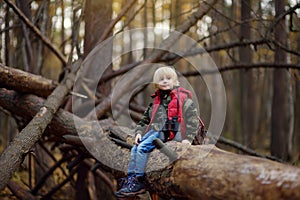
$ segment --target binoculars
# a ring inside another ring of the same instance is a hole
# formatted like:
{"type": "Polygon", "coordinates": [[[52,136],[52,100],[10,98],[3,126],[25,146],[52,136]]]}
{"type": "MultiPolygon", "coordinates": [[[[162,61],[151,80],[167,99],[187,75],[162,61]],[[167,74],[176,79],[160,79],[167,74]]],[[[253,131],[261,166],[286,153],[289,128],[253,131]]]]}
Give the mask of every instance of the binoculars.
{"type": "Polygon", "coordinates": [[[166,120],[164,125],[162,129],[162,132],[173,131],[171,132],[177,133],[179,130],[179,125],[178,118],[176,115],[174,118],[173,116],[171,120],[168,119],[166,120]]]}

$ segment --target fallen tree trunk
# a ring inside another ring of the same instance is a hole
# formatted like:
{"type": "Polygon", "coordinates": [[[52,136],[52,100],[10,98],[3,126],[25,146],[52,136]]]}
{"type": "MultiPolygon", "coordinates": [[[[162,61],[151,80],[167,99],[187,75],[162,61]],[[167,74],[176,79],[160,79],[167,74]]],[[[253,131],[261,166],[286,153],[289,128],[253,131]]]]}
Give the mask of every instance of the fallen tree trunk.
{"type": "MultiPolygon", "coordinates": [[[[271,200],[278,199],[300,199],[300,169],[296,167],[291,166],[260,158],[239,155],[221,150],[217,148],[206,145],[202,146],[191,146],[181,158],[174,165],[170,174],[170,180],[172,180],[172,185],[177,185],[181,192],[189,199],[263,199],[267,199],[271,200]],[[207,156],[201,157],[208,152],[207,156]]],[[[157,179],[158,183],[161,180],[157,179]]],[[[172,196],[172,191],[169,195],[172,196]]],[[[154,184],[157,186],[161,184],[154,184]]]]}
{"type": "Polygon", "coordinates": [[[53,81],[45,78],[44,77],[32,74],[15,68],[7,67],[0,63],[0,86],[5,88],[14,90],[19,91],[23,93],[27,93],[34,94],[39,96],[46,97],[51,94],[51,93],[55,88],[58,84],[53,81]]]}
{"type": "MultiPolygon", "coordinates": [[[[179,154],[182,153],[179,159],[172,163],[168,163],[168,159],[158,149],[150,154],[147,170],[147,176],[148,190],[157,193],[161,196],[166,198],[173,197],[177,199],[264,199],[300,199],[300,169],[289,165],[279,163],[265,159],[235,154],[221,150],[212,145],[191,146],[187,146],[182,143],[167,143],[168,147],[174,150],[179,154]],[[159,165],[163,167],[156,167],[159,165]]],[[[116,178],[125,175],[129,157],[129,151],[119,147],[113,142],[108,139],[107,135],[98,130],[94,126],[98,122],[89,122],[78,118],[84,128],[78,129],[74,128],[69,130],[68,134],[76,135],[76,131],[87,136],[81,140],[86,140],[85,144],[89,143],[96,146],[93,153],[98,153],[98,160],[102,165],[103,168],[115,175],[116,178]],[[95,140],[88,136],[97,134],[99,139],[95,140]],[[107,163],[111,163],[111,167],[107,166],[107,163]],[[75,131],[73,134],[71,130],[75,131]]],[[[48,128],[48,132],[52,134],[57,134],[56,130],[53,126],[65,127],[59,123],[72,122],[73,115],[62,110],[60,110],[54,117],[55,124],[48,128]]],[[[8,100],[9,95],[16,97],[16,93],[11,91],[4,95],[0,95],[0,105],[12,112],[12,108],[21,112],[23,105],[8,106],[9,103],[13,104],[16,102],[2,102],[8,100]]],[[[16,101],[22,101],[22,97],[27,100],[39,98],[32,95],[20,95],[16,101]]],[[[43,104],[31,104],[37,110],[43,104]]],[[[2,89],[1,94],[6,91],[2,89]]],[[[22,114],[24,115],[31,112],[27,112],[22,114]]]]}

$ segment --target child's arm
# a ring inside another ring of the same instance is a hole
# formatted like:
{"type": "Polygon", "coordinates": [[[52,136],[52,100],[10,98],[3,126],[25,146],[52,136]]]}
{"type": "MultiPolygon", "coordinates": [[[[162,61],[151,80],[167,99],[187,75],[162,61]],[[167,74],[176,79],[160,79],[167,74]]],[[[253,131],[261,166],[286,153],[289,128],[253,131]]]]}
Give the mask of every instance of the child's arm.
{"type": "Polygon", "coordinates": [[[194,139],[197,133],[197,129],[199,125],[197,108],[196,107],[193,102],[192,99],[188,98],[187,98],[183,106],[183,115],[186,126],[186,138],[181,142],[187,142],[191,143],[194,139]],[[188,140],[187,141],[183,141],[186,140],[188,140]]]}
{"type": "Polygon", "coordinates": [[[142,135],[145,131],[147,127],[150,122],[151,118],[150,120],[150,111],[152,107],[153,104],[151,102],[150,104],[145,111],[142,118],[141,119],[138,123],[135,129],[135,135],[137,136],[138,134],[142,135]]]}

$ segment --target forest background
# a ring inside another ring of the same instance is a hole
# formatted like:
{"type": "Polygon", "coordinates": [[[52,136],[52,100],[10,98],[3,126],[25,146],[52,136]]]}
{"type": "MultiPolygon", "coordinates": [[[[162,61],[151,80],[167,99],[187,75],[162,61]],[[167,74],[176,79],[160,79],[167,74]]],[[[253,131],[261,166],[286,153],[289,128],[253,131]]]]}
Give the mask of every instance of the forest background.
{"type": "MultiPolygon", "coordinates": [[[[126,45],[146,47],[150,43],[158,43],[174,30],[181,32],[185,23],[192,20],[193,13],[200,11],[201,15],[182,33],[196,41],[202,48],[189,50],[184,56],[191,57],[203,53],[203,49],[209,54],[218,68],[218,72],[203,72],[199,74],[190,63],[171,54],[158,57],[150,62],[172,65],[188,80],[197,95],[200,113],[205,124],[209,124],[211,115],[211,100],[206,88],[201,77],[217,73],[221,73],[226,93],[226,117],[222,133],[222,139],[216,144],[221,148],[238,153],[248,153],[254,151],[261,155],[266,155],[298,166],[300,157],[300,76],[299,72],[300,50],[300,3],[295,0],[261,0],[257,1],[245,0],[236,1],[224,0],[217,1],[175,0],[103,0],[99,1],[85,0],[42,0],[38,1],[26,0],[13,1],[5,0],[0,3],[0,61],[1,65],[42,76],[53,81],[55,87],[70,70],[70,63],[80,59],[85,59],[94,48],[109,37],[132,29],[149,27],[158,28],[155,37],[146,31],[141,35],[135,35],[114,42],[110,50],[101,56],[107,58],[118,52],[126,45]],[[160,27],[167,32],[160,31],[160,27]]],[[[41,137],[26,158],[24,169],[18,174],[14,175],[14,179],[32,190],[61,156],[60,146],[50,137],[41,137]]],[[[111,65],[105,72],[105,80],[100,80],[96,95],[87,95],[98,103],[103,102],[113,89],[119,77],[145,60],[149,60],[151,49],[145,49],[140,52],[129,52],[111,65]]],[[[21,117],[5,107],[5,103],[0,103],[0,135],[1,153],[8,146],[10,141],[29,123],[21,117]]],[[[137,92],[132,99],[131,112],[133,119],[137,122],[148,102],[148,97],[152,91],[149,86],[137,92]]],[[[81,166],[77,177],[68,189],[75,192],[65,198],[91,198],[91,189],[79,193],[79,188],[84,188],[82,181],[87,175],[86,164],[81,166]]],[[[49,189],[61,181],[64,171],[57,171],[38,194],[46,195],[62,195],[49,189]]],[[[66,100],[60,107],[67,111],[72,112],[70,101],[66,100]]],[[[110,111],[98,116],[99,120],[109,119],[111,115],[110,111]]],[[[7,190],[1,193],[4,197],[13,195],[7,190]]],[[[11,88],[3,84],[0,88],[11,88]]],[[[4,97],[0,101],[5,102],[4,97]]]]}

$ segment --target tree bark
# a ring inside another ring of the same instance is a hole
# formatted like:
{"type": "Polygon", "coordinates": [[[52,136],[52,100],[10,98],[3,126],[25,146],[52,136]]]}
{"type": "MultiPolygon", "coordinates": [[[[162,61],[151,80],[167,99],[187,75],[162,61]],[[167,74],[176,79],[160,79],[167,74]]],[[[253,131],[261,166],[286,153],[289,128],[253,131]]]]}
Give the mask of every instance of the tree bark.
{"type": "MultiPolygon", "coordinates": [[[[240,95],[240,106],[241,130],[243,134],[242,136],[243,140],[243,144],[250,147],[253,147],[254,138],[255,134],[255,112],[254,108],[255,98],[256,97],[254,88],[255,86],[254,71],[250,69],[240,70],[240,81],[241,85],[240,90],[241,88],[240,95]]],[[[240,26],[240,41],[247,41],[251,40],[251,28],[250,24],[251,14],[251,0],[241,0],[241,21],[245,22],[240,26]]],[[[252,51],[250,46],[240,46],[239,49],[239,57],[240,63],[252,63],[252,51]]]]}
{"type": "Polygon", "coordinates": [[[215,147],[211,148],[208,144],[201,146],[192,146],[175,164],[172,170],[170,179],[173,180],[172,186],[179,185],[180,189],[188,199],[274,199],[300,199],[300,173],[299,168],[278,163],[259,158],[247,156],[243,156],[223,151],[215,147]],[[206,157],[200,158],[206,151],[210,151],[206,157]]]}
{"type": "MultiPolygon", "coordinates": [[[[98,43],[99,39],[109,25],[111,21],[112,9],[112,5],[111,0],[107,0],[100,2],[91,0],[87,0],[86,2],[85,21],[86,25],[85,26],[85,32],[90,34],[85,34],[84,45],[84,57],[86,57],[98,43]]],[[[108,55],[111,55],[109,51],[108,55]]],[[[106,33],[107,35],[110,33],[106,33]]],[[[103,40],[105,39],[104,37],[103,40]]]]}
{"type": "Polygon", "coordinates": [[[47,79],[43,77],[19,70],[15,68],[4,66],[4,65],[0,63],[0,83],[1,87],[5,87],[5,88],[14,90],[26,93],[34,94],[39,96],[46,97],[51,94],[51,93],[55,88],[58,85],[54,81],[47,79]]]}
{"type": "MultiPolygon", "coordinates": [[[[288,131],[287,124],[288,126],[287,112],[289,112],[287,103],[287,98],[288,94],[287,87],[288,82],[286,69],[274,69],[273,76],[273,97],[271,119],[271,154],[284,160],[288,160],[288,137],[287,135],[288,131]]],[[[276,40],[283,45],[286,44],[286,31],[285,16],[279,20],[274,32],[276,40]]],[[[276,47],[275,54],[275,63],[283,64],[287,62],[286,54],[280,47],[276,47]]],[[[286,4],[286,0],[276,0],[275,3],[276,16],[278,17],[285,12],[284,8],[286,4]]]]}
{"type": "MultiPolygon", "coordinates": [[[[87,56],[98,43],[99,39],[109,25],[111,21],[112,11],[112,0],[93,1],[95,0],[86,0],[85,19],[85,32],[90,34],[84,34],[84,57],[86,58],[87,56]]],[[[88,173],[88,169],[85,165],[81,165],[75,187],[77,192],[76,195],[76,199],[80,200],[81,199],[92,199],[88,193],[88,189],[89,185],[83,180],[87,181],[88,173]]],[[[107,50],[100,55],[99,54],[101,62],[104,60],[108,61],[104,63],[110,63],[110,65],[104,73],[109,74],[112,70],[112,50],[113,46],[112,42],[107,46],[111,46],[107,50]]],[[[111,82],[110,81],[99,84],[98,89],[99,92],[104,95],[108,94],[111,89],[111,82]]],[[[103,197],[102,189],[99,185],[99,178],[96,177],[95,184],[97,188],[96,193],[103,197]]],[[[109,31],[108,35],[113,33],[109,31]]]]}
{"type": "MultiPolygon", "coordinates": [[[[182,156],[171,164],[159,150],[153,151],[150,155],[147,167],[147,190],[154,191],[163,197],[172,197],[178,199],[264,199],[300,199],[300,169],[292,166],[250,156],[245,156],[227,152],[219,149],[211,145],[190,146],[186,148],[185,144],[168,142],[167,146],[182,156]],[[155,166],[166,164],[166,167],[154,171],[155,166]]],[[[103,132],[102,133],[93,126],[96,122],[90,122],[79,119],[82,123],[82,129],[74,129],[74,133],[68,132],[74,136],[77,130],[79,134],[93,135],[98,134],[99,140],[91,140],[87,137],[85,142],[89,142],[99,147],[97,150],[101,157],[100,164],[101,162],[107,171],[112,173],[116,177],[124,176],[126,171],[129,157],[129,150],[121,148],[107,138],[103,132]],[[117,167],[105,167],[107,162],[113,162],[111,166],[119,166],[117,167]],[[121,166],[122,170],[115,170],[121,166]]],[[[55,124],[50,125],[48,132],[51,134],[58,134],[53,126],[65,127],[62,124],[72,121],[73,117],[70,113],[66,114],[66,111],[60,110],[54,117],[55,124]]],[[[7,92],[5,99],[0,95],[0,102],[8,100],[9,92],[7,92]]],[[[32,95],[23,96],[16,100],[19,101],[23,98],[34,99],[32,95]]],[[[7,104],[0,105],[12,112],[13,110],[7,104]]],[[[15,110],[22,110],[23,104],[17,104],[15,110]]],[[[128,139],[131,135],[121,135],[124,140],[128,139]]],[[[38,107],[43,105],[41,104],[35,106],[38,107]]],[[[4,170],[0,173],[7,173],[4,170]]],[[[11,101],[15,100],[12,96],[11,101]]],[[[105,130],[109,130],[108,126],[105,130]]],[[[0,94],[3,93],[3,88],[0,94]]],[[[24,114],[29,114],[29,111],[24,114]]],[[[121,132],[118,134],[125,134],[121,132]]]]}

